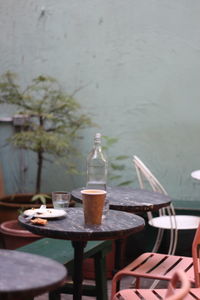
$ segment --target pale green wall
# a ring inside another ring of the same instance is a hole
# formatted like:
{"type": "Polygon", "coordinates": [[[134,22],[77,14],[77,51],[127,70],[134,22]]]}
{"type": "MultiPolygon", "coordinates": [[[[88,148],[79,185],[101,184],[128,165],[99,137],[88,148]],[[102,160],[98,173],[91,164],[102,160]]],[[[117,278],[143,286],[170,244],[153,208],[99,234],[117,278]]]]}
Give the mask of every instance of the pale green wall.
{"type": "MultiPolygon", "coordinates": [[[[127,153],[130,157],[129,164],[134,153],[141,157],[155,173],[171,195],[173,199],[200,200],[200,184],[190,178],[191,171],[200,167],[200,143],[199,139],[200,113],[200,0],[38,0],[0,0],[0,31],[1,35],[0,54],[1,74],[8,69],[19,73],[22,84],[27,84],[31,78],[43,73],[56,77],[69,92],[83,86],[76,97],[84,108],[101,127],[99,130],[105,135],[118,137],[119,141],[112,152],[117,155],[127,153]]],[[[81,176],[68,179],[57,171],[51,172],[53,165],[50,170],[46,168],[44,189],[70,188],[85,184],[81,176]]],[[[84,131],[84,139],[79,144],[84,158],[91,147],[93,135],[97,128],[84,131]]],[[[0,155],[4,168],[12,168],[7,166],[14,164],[11,156],[8,163],[8,153],[0,148],[0,155]]],[[[13,177],[6,172],[6,185],[8,193],[14,189],[12,185],[13,177]]],[[[134,179],[135,175],[133,170],[127,163],[127,170],[123,172],[124,177],[134,179]]],[[[1,128],[0,145],[9,131],[0,124],[1,128]]],[[[1,107],[0,116],[9,115],[10,111],[1,107]]],[[[84,171],[85,161],[80,159],[80,164],[84,171]]],[[[32,172],[29,178],[33,181],[32,172]]]]}

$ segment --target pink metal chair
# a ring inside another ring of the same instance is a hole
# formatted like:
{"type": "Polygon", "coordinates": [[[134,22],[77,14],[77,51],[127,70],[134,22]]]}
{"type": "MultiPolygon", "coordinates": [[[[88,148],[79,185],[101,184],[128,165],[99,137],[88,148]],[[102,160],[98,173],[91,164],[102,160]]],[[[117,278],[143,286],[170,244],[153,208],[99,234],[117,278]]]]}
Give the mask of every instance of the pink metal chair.
{"type": "MultiPolygon", "coordinates": [[[[200,256],[200,224],[196,231],[192,246],[192,257],[185,257],[172,255],[168,255],[156,253],[145,253],[141,255],[132,262],[127,266],[115,274],[112,280],[112,297],[116,294],[118,285],[121,279],[125,276],[133,276],[136,280],[136,288],[139,288],[140,280],[141,277],[162,280],[171,280],[174,272],[178,270],[182,270],[186,273],[187,277],[191,283],[194,283],[196,288],[200,286],[200,268],[199,264],[200,256]]],[[[199,298],[195,298],[200,300],[200,291],[199,294],[199,298]]]]}
{"type": "MultiPolygon", "coordinates": [[[[194,273],[195,287],[200,287],[200,223],[199,226],[197,230],[193,241],[192,248],[193,265],[194,273]]],[[[199,295],[199,300],[200,298],[200,293],[199,295]]]]}
{"type": "Polygon", "coordinates": [[[168,289],[130,289],[122,290],[115,294],[113,298],[111,299],[116,300],[148,300],[156,300],[160,299],[167,300],[175,300],[192,299],[194,300],[195,298],[187,298],[187,296],[189,292],[190,287],[190,283],[184,271],[180,270],[174,273],[172,277],[168,286],[168,289]],[[176,289],[177,283],[179,283],[180,281],[180,288],[176,289]]]}

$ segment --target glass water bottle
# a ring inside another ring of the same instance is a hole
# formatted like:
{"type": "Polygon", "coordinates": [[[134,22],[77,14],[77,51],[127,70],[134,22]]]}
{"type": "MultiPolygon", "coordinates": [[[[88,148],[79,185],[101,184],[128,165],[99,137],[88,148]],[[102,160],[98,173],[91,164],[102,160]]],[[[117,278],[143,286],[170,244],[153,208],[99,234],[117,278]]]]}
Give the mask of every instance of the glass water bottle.
{"type": "Polygon", "coordinates": [[[107,160],[102,150],[101,141],[101,134],[97,132],[94,139],[94,143],[92,151],[89,154],[87,158],[87,183],[86,185],[87,189],[99,189],[106,190],[107,174],[107,169],[108,167],[107,160]]]}
{"type": "MultiPolygon", "coordinates": [[[[97,189],[106,190],[107,175],[108,167],[107,159],[105,157],[104,153],[102,152],[101,139],[101,134],[97,132],[94,139],[94,143],[92,151],[89,154],[87,158],[87,181],[86,188],[89,189],[97,189]]],[[[102,217],[103,219],[107,216],[109,209],[109,203],[108,196],[106,196],[102,217]]]]}

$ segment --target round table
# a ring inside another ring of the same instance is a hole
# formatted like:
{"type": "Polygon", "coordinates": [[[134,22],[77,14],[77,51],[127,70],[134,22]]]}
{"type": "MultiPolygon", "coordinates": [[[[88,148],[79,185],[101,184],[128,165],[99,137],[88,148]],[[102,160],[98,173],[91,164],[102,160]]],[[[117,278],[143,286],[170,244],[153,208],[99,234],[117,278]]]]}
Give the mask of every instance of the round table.
{"type": "Polygon", "coordinates": [[[197,180],[200,180],[200,170],[196,170],[191,173],[191,177],[197,180]]]}
{"type": "Polygon", "coordinates": [[[86,245],[87,241],[92,240],[117,240],[123,239],[129,235],[138,232],[144,228],[144,219],[136,215],[124,212],[118,211],[110,210],[108,217],[104,219],[101,225],[89,226],[84,224],[83,209],[81,208],[69,208],[68,212],[66,217],[61,219],[55,219],[49,220],[47,225],[43,226],[34,225],[29,222],[27,222],[25,217],[21,216],[19,218],[19,222],[27,229],[34,233],[45,236],[55,238],[71,240],[74,248],[74,271],[73,282],[74,286],[73,291],[73,299],[81,299],[83,274],[82,270],[83,262],[83,250],[86,245]]]}
{"type": "MultiPolygon", "coordinates": [[[[170,197],[157,192],[150,191],[142,189],[136,189],[129,187],[107,187],[107,196],[106,196],[109,201],[110,208],[116,210],[122,210],[122,211],[138,213],[140,212],[155,211],[161,208],[169,205],[171,201],[170,197]]],[[[72,191],[72,197],[79,202],[82,201],[82,196],[80,191],[85,188],[79,188],[72,191]]]]}
{"type": "Polygon", "coordinates": [[[42,294],[48,291],[55,289],[63,284],[67,274],[66,268],[61,264],[53,260],[40,256],[22,252],[10,250],[4,250],[0,249],[0,270],[1,274],[0,283],[0,299],[5,300],[26,300],[42,294]]]}

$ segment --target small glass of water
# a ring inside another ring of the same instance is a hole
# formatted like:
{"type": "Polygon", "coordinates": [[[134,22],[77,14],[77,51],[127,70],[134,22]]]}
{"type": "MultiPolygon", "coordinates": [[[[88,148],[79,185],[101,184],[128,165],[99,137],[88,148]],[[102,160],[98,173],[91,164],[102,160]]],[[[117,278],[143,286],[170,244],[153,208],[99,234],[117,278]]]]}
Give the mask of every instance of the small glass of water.
{"type": "Polygon", "coordinates": [[[103,209],[102,219],[104,219],[108,216],[109,212],[109,201],[107,195],[106,196],[105,201],[103,209]]]}
{"type": "Polygon", "coordinates": [[[56,192],[52,192],[52,201],[54,209],[61,209],[67,211],[67,209],[69,206],[70,201],[71,197],[71,194],[69,192],[65,191],[54,191],[56,192]]]}

